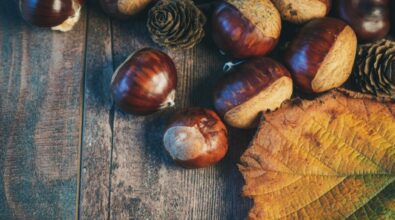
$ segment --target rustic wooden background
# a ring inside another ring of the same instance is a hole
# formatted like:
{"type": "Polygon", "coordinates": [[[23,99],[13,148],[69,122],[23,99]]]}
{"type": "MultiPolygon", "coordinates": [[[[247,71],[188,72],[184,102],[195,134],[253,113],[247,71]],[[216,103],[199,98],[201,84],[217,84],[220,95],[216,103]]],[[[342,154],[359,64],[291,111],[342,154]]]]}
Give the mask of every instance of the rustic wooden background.
{"type": "MultiPolygon", "coordinates": [[[[244,219],[252,201],[241,197],[242,178],[237,169],[236,165],[254,131],[231,131],[231,143],[228,155],[219,165],[210,168],[195,170],[187,170],[176,166],[162,148],[162,135],[163,125],[172,110],[165,111],[146,117],[137,117],[125,114],[114,107],[109,94],[109,83],[114,69],[133,51],[146,47],[158,48],[148,36],[143,17],[125,22],[109,19],[99,8],[96,0],[88,1],[80,21],[72,32],[64,33],[55,32],[30,26],[20,19],[16,5],[11,0],[0,0],[0,213],[0,219],[219,219],[244,219]]],[[[226,58],[221,56],[210,39],[206,38],[197,48],[185,51],[175,51],[165,50],[177,64],[179,80],[176,109],[191,106],[212,107],[211,96],[212,87],[221,74],[221,70],[226,58]]]]}

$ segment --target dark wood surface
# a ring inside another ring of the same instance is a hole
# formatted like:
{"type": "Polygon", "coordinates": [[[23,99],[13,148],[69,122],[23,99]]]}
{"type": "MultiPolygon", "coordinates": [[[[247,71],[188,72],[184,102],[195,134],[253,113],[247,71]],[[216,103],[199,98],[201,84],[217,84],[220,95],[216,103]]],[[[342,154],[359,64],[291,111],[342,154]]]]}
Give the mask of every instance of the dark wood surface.
{"type": "Polygon", "coordinates": [[[196,49],[177,51],[160,48],[152,42],[145,27],[145,18],[141,17],[124,22],[110,19],[102,13],[94,0],[88,2],[78,24],[72,32],[61,33],[30,26],[21,20],[15,4],[9,0],[0,0],[0,214],[0,219],[212,219],[244,219],[252,202],[240,196],[243,180],[235,165],[253,135],[253,131],[230,131],[230,151],[223,161],[214,167],[195,170],[188,170],[178,167],[165,152],[162,145],[163,125],[170,114],[177,109],[193,106],[212,107],[211,92],[216,80],[222,75],[221,70],[226,58],[220,55],[208,36],[196,49]],[[125,114],[113,106],[109,92],[109,85],[113,71],[129,54],[144,47],[152,47],[164,50],[171,56],[177,65],[179,80],[177,91],[176,108],[164,111],[145,117],[139,117],[125,114]]]}

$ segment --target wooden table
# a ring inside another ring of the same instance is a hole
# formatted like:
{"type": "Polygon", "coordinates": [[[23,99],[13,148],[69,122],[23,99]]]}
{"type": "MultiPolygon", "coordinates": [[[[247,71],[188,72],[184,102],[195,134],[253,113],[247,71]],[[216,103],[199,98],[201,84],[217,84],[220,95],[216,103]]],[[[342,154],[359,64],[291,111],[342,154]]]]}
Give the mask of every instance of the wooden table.
{"type": "MultiPolygon", "coordinates": [[[[0,0],[0,215],[0,219],[201,219],[243,219],[251,206],[251,201],[240,196],[243,180],[237,169],[237,162],[252,136],[254,131],[231,131],[230,148],[226,158],[216,166],[204,169],[188,170],[178,167],[165,152],[162,145],[163,124],[174,109],[165,111],[146,117],[137,117],[123,113],[113,106],[109,91],[109,85],[113,71],[131,52],[144,47],[157,47],[148,36],[144,18],[123,22],[109,19],[98,7],[96,1],[89,1],[83,12],[81,19],[73,31],[66,33],[55,32],[30,26],[20,19],[16,5],[9,0],[0,0]]],[[[208,36],[197,48],[184,51],[165,50],[174,60],[178,68],[179,84],[177,90],[176,109],[191,106],[212,107],[211,95],[213,86],[220,76],[222,67],[226,59],[220,55],[208,36]]]]}

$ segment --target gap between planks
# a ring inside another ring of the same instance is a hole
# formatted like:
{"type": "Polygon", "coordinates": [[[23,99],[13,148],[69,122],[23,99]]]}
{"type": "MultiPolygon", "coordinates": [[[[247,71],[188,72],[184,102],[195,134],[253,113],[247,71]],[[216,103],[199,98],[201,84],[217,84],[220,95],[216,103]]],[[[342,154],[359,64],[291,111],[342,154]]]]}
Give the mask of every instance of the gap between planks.
{"type": "Polygon", "coordinates": [[[76,205],[76,209],[75,213],[76,213],[75,219],[78,220],[80,219],[80,210],[81,196],[82,168],[83,170],[82,161],[82,153],[84,141],[84,136],[85,114],[85,84],[87,64],[87,55],[88,39],[89,15],[88,17],[89,12],[89,8],[85,6],[85,32],[84,51],[83,72],[81,80],[81,97],[80,116],[81,120],[79,141],[80,145],[77,158],[78,158],[78,162],[77,185],[76,205]]]}

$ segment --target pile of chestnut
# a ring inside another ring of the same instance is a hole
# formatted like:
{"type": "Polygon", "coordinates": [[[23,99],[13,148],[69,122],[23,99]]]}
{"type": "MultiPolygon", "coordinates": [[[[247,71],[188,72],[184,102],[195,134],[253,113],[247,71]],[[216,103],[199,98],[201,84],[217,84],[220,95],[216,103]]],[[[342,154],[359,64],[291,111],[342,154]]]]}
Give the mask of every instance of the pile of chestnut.
{"type": "MultiPolygon", "coordinates": [[[[205,167],[216,163],[224,157],[228,149],[227,130],[222,120],[232,127],[241,128],[255,128],[258,124],[260,114],[269,111],[274,111],[286,100],[291,98],[295,87],[305,93],[321,93],[340,86],[346,82],[352,71],[357,48],[357,42],[366,43],[381,39],[389,35],[391,20],[395,27],[395,1],[384,0],[309,0],[228,0],[215,2],[215,9],[211,17],[212,38],[220,51],[242,62],[227,71],[214,89],[214,107],[216,111],[200,108],[191,108],[176,113],[169,121],[163,137],[164,146],[173,159],[183,166],[189,168],[205,167]],[[294,23],[300,28],[283,52],[281,60],[277,61],[266,56],[277,47],[282,31],[282,24],[287,22],[294,23]],[[333,17],[326,17],[333,7],[333,17]]],[[[168,55],[156,49],[146,48],[135,52],[115,71],[111,84],[111,91],[114,102],[122,110],[128,113],[139,115],[146,115],[174,105],[175,91],[177,84],[177,71],[174,63],[168,55]]],[[[40,1],[19,0],[23,17],[34,23],[41,22],[36,18],[39,13],[34,11],[40,1]]],[[[73,9],[77,12],[83,0],[69,0],[70,4],[60,4],[62,10],[73,9]]],[[[128,0],[105,0],[106,4],[112,5],[111,11],[119,17],[119,3],[128,0]]],[[[138,1],[147,6],[148,1],[138,1]]],[[[56,0],[48,0],[45,2],[56,2],[56,0]]],[[[64,17],[70,19],[65,13],[64,17]]]]}

